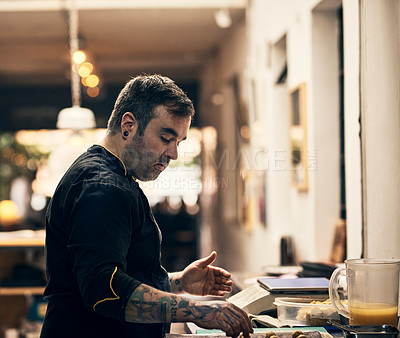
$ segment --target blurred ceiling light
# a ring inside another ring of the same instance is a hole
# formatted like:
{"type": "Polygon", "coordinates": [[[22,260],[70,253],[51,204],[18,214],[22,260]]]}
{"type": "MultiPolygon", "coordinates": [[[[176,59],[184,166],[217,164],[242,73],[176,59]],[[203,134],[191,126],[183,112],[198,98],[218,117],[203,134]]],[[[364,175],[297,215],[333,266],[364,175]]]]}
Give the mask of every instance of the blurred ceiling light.
{"type": "Polygon", "coordinates": [[[93,65],[89,62],[85,62],[81,64],[79,68],[78,73],[82,78],[85,78],[89,76],[93,70],[93,65]]]}
{"type": "Polygon", "coordinates": [[[179,209],[182,205],[182,200],[180,196],[168,196],[167,198],[170,208],[175,210],[179,209]]]}
{"type": "Polygon", "coordinates": [[[38,193],[33,193],[31,197],[30,206],[31,204],[32,209],[36,211],[40,211],[44,209],[46,206],[46,196],[42,194],[38,193]]]}
{"type": "Polygon", "coordinates": [[[218,9],[214,14],[215,21],[218,27],[224,29],[229,28],[232,24],[232,19],[228,9],[218,9]]]}
{"type": "Polygon", "coordinates": [[[250,135],[249,134],[249,127],[247,125],[243,125],[242,127],[241,125],[240,132],[241,136],[245,139],[249,139],[250,135]]]}
{"type": "Polygon", "coordinates": [[[99,88],[97,87],[90,87],[88,88],[87,89],[87,94],[88,96],[93,98],[98,96],[99,94],[99,88]]]}
{"type": "Polygon", "coordinates": [[[211,101],[213,105],[219,106],[223,104],[224,102],[224,96],[223,94],[218,92],[219,93],[214,93],[211,97],[211,101]]]}
{"type": "Polygon", "coordinates": [[[18,206],[14,201],[10,200],[4,200],[0,202],[0,225],[7,227],[11,226],[19,222],[21,218],[21,215],[18,206]]]}
{"type": "Polygon", "coordinates": [[[79,50],[75,52],[74,51],[73,57],[72,55],[73,61],[77,64],[82,64],[86,59],[86,55],[83,51],[79,50]]]}
{"type": "Polygon", "coordinates": [[[19,167],[24,167],[26,164],[28,160],[26,156],[23,154],[16,153],[18,154],[14,154],[11,159],[12,163],[19,167]]]}
{"type": "Polygon", "coordinates": [[[74,129],[72,130],[86,129],[95,128],[96,124],[95,118],[93,113],[90,109],[77,106],[72,106],[74,107],[65,108],[60,111],[58,115],[57,124],[57,128],[64,129],[74,129]]]}
{"type": "Polygon", "coordinates": [[[211,150],[215,150],[217,146],[217,133],[216,129],[212,126],[207,126],[202,129],[202,138],[205,148],[211,150]]]}
{"type": "Polygon", "coordinates": [[[184,161],[187,161],[200,155],[201,151],[201,141],[202,135],[200,130],[195,128],[190,128],[188,134],[187,140],[186,140],[180,144],[179,149],[179,153],[178,158],[183,158],[184,161]]]}
{"type": "Polygon", "coordinates": [[[198,200],[198,195],[194,194],[189,194],[191,195],[187,195],[183,196],[183,202],[186,204],[184,205],[191,206],[196,205],[196,204],[198,200]]]}
{"type": "Polygon", "coordinates": [[[96,87],[99,83],[99,77],[96,75],[93,74],[89,75],[86,79],[86,85],[89,87],[96,87]]]}
{"type": "Polygon", "coordinates": [[[57,122],[57,128],[66,128],[75,130],[95,128],[96,126],[94,113],[89,109],[80,107],[81,101],[81,91],[79,75],[77,72],[78,65],[73,56],[78,52],[78,47],[79,43],[78,38],[78,12],[76,6],[75,0],[68,1],[69,9],[69,35],[70,57],[72,69],[71,72],[71,81],[72,107],[63,109],[59,112],[57,122]]]}

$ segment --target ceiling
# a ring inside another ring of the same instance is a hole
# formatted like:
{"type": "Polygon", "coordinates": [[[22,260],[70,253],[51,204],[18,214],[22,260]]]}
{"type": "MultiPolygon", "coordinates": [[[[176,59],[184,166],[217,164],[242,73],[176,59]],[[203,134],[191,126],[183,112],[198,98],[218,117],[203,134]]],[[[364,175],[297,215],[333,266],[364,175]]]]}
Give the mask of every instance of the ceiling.
{"type": "MultiPolygon", "coordinates": [[[[80,48],[86,51],[88,58],[95,66],[95,72],[103,83],[123,83],[132,76],[140,72],[161,73],[170,76],[176,80],[196,79],[207,57],[213,53],[235,24],[244,19],[247,0],[94,0],[76,0],[76,6],[79,11],[79,26],[80,48]],[[233,23],[229,29],[221,29],[215,24],[214,13],[221,8],[229,8],[233,23]]],[[[0,0],[0,86],[68,84],[69,74],[68,15],[67,6],[72,1],[62,0],[0,0]]]]}

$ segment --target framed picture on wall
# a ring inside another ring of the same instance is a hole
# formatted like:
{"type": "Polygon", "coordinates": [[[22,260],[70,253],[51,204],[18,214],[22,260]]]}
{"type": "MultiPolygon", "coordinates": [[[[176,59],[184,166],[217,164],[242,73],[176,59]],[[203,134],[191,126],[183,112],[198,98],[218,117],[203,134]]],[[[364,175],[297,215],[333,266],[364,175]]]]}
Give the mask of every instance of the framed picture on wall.
{"type": "Polygon", "coordinates": [[[306,95],[306,84],[303,83],[292,89],[289,94],[290,120],[289,136],[290,138],[290,165],[292,185],[296,187],[300,191],[304,192],[308,191],[307,152],[307,126],[306,95]]]}

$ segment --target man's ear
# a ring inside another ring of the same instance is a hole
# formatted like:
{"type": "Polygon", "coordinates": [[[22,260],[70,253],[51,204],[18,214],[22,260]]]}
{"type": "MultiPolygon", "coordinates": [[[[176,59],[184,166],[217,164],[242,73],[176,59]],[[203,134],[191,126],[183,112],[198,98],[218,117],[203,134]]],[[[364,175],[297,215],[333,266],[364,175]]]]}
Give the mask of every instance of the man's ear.
{"type": "Polygon", "coordinates": [[[121,131],[122,135],[126,137],[132,134],[133,135],[135,134],[138,128],[138,124],[136,119],[134,115],[130,112],[126,112],[122,117],[121,122],[121,131]]]}

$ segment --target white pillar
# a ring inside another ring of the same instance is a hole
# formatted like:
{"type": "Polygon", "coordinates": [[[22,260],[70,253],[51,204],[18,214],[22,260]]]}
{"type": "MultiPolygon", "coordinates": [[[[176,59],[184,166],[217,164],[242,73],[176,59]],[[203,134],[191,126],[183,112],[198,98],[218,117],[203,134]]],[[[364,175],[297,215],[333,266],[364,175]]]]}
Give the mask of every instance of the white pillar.
{"type": "Polygon", "coordinates": [[[400,33],[399,29],[400,7],[398,0],[360,0],[360,42],[361,52],[360,59],[361,65],[360,70],[361,114],[363,185],[364,241],[364,253],[365,257],[400,258],[400,107],[400,33]]]}
{"type": "Polygon", "coordinates": [[[346,195],[347,258],[359,258],[362,254],[362,194],[361,163],[360,122],[360,74],[359,70],[360,66],[360,36],[359,13],[359,0],[343,0],[343,20],[344,82],[344,99],[345,143],[345,167],[346,195]]]}

